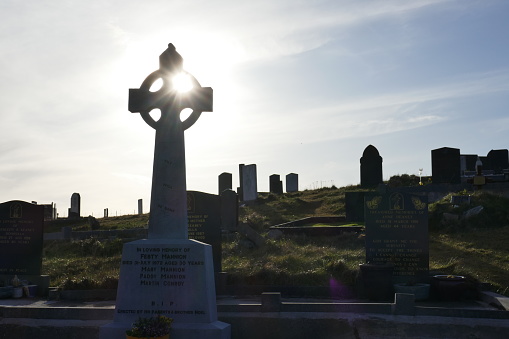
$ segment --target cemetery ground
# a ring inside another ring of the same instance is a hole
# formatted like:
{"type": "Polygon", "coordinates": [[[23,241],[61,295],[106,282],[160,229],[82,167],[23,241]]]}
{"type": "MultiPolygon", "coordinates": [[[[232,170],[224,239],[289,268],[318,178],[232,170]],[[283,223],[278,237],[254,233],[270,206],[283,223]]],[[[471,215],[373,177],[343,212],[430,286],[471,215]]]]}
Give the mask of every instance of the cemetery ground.
{"type": "MultiPolygon", "coordinates": [[[[429,224],[430,272],[438,274],[464,275],[474,286],[478,281],[492,284],[492,291],[509,296],[509,199],[483,192],[463,192],[460,194],[472,194],[470,206],[451,206],[449,195],[429,206],[429,224]],[[444,214],[459,215],[468,209],[480,205],[485,208],[481,213],[468,219],[450,217],[444,219],[444,214]]],[[[325,237],[286,236],[278,240],[268,239],[263,247],[254,247],[240,234],[223,235],[223,271],[228,272],[228,284],[295,286],[330,286],[331,279],[353,289],[357,279],[359,264],[365,263],[364,235],[355,233],[346,233],[340,236],[325,237]]],[[[70,241],[45,241],[42,274],[50,275],[51,285],[63,289],[115,289],[117,284],[123,243],[134,239],[90,239],[70,241]]],[[[360,189],[354,186],[342,188],[326,188],[276,195],[262,192],[256,201],[239,209],[239,221],[248,225],[262,235],[266,236],[270,226],[311,216],[345,215],[344,192],[360,189]]],[[[100,230],[139,228],[146,227],[148,214],[103,218],[99,218],[100,230]]],[[[90,229],[87,219],[77,220],[59,220],[46,224],[44,232],[56,232],[66,225],[77,231],[90,229]]]]}

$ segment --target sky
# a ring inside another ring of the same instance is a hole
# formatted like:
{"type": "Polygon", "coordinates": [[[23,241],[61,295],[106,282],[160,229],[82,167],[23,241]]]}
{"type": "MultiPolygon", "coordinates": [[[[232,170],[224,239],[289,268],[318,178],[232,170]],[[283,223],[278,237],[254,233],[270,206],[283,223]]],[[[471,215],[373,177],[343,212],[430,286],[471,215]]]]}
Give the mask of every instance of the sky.
{"type": "Polygon", "coordinates": [[[0,1],[0,201],[21,200],[43,204],[55,203],[60,217],[66,217],[72,192],[81,193],[81,215],[101,217],[106,207],[110,216],[137,213],[137,200],[143,198],[144,212],[149,209],[155,131],[136,113],[128,112],[128,88],[139,88],[145,77],[159,68],[159,56],[171,42],[184,59],[184,67],[205,87],[214,88],[214,112],[204,112],[196,124],[185,132],[187,189],[217,194],[219,173],[232,172],[234,188],[239,185],[238,164],[257,164],[259,192],[268,192],[270,174],[281,174],[298,173],[300,190],[360,184],[360,158],[367,145],[375,145],[383,159],[383,178],[399,174],[431,175],[431,150],[442,147],[459,148],[462,154],[486,155],[492,149],[509,149],[509,19],[509,0],[268,0],[246,1],[220,0],[116,0],[42,0],[0,1]]]}

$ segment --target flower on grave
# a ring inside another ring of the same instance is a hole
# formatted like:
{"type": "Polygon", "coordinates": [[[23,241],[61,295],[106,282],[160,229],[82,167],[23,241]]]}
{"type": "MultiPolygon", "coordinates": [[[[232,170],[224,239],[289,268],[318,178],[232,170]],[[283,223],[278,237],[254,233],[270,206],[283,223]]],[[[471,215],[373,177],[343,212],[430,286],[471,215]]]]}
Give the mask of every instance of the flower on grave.
{"type": "Polygon", "coordinates": [[[140,318],[133,324],[131,329],[127,330],[126,333],[129,336],[139,338],[156,337],[160,337],[169,334],[171,329],[171,325],[174,319],[164,316],[156,316],[158,317],[144,318],[140,318]]]}

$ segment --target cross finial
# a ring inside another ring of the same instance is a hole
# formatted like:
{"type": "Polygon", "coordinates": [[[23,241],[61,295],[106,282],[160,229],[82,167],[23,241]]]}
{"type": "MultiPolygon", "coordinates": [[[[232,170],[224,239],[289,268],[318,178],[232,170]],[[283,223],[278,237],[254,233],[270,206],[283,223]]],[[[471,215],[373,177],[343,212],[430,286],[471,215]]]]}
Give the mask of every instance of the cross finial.
{"type": "Polygon", "coordinates": [[[179,53],[176,50],[175,46],[170,42],[167,49],[160,55],[159,60],[160,66],[160,70],[166,73],[172,73],[181,72],[183,68],[183,59],[179,53]]]}

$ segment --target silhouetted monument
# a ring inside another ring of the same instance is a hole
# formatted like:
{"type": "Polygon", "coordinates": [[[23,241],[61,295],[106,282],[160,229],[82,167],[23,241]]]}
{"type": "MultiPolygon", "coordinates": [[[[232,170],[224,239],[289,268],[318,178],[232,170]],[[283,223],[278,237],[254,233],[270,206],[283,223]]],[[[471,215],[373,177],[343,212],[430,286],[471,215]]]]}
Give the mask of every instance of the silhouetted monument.
{"type": "Polygon", "coordinates": [[[68,218],[73,219],[79,218],[81,216],[80,211],[81,200],[80,195],[79,193],[73,193],[71,196],[71,206],[69,209],[68,214],[68,218]]]}
{"type": "Polygon", "coordinates": [[[218,194],[221,195],[224,190],[231,190],[232,188],[232,174],[230,173],[224,172],[220,174],[218,178],[218,194]]]}
{"type": "Polygon", "coordinates": [[[278,194],[282,194],[283,193],[283,189],[282,182],[280,179],[280,175],[276,174],[271,174],[273,175],[269,176],[269,189],[270,193],[278,194]]]}
{"type": "Polygon", "coordinates": [[[377,150],[374,146],[370,145],[366,147],[360,160],[361,187],[373,187],[379,184],[383,183],[382,168],[382,158],[377,150]]]}
{"type": "Polygon", "coordinates": [[[461,181],[461,169],[460,150],[456,148],[443,147],[443,148],[436,149],[431,151],[432,161],[432,182],[435,184],[446,183],[455,184],[459,184],[461,181]]]}
{"type": "Polygon", "coordinates": [[[101,329],[101,338],[125,338],[125,330],[139,317],[150,317],[156,315],[165,315],[174,319],[171,335],[172,339],[196,338],[225,339],[230,338],[230,325],[218,321],[214,280],[214,271],[211,246],[188,238],[188,204],[186,186],[184,131],[193,125],[203,111],[212,111],[212,88],[201,87],[197,80],[182,69],[183,60],[170,43],[167,50],[160,55],[160,68],[145,79],[139,89],[129,89],[129,110],[134,113],[139,113],[148,125],[155,129],[156,134],[148,238],[124,244],[114,318],[114,322],[101,329]],[[173,83],[173,79],[179,75],[188,76],[194,87],[188,92],[179,92],[173,83]],[[180,121],[180,113],[185,107],[193,110],[190,116],[184,121],[180,121]],[[152,109],[159,109],[162,113],[160,119],[156,121],[149,114],[152,109]],[[159,79],[163,79],[163,85],[158,91],[150,91],[152,85],[159,79]]]}

